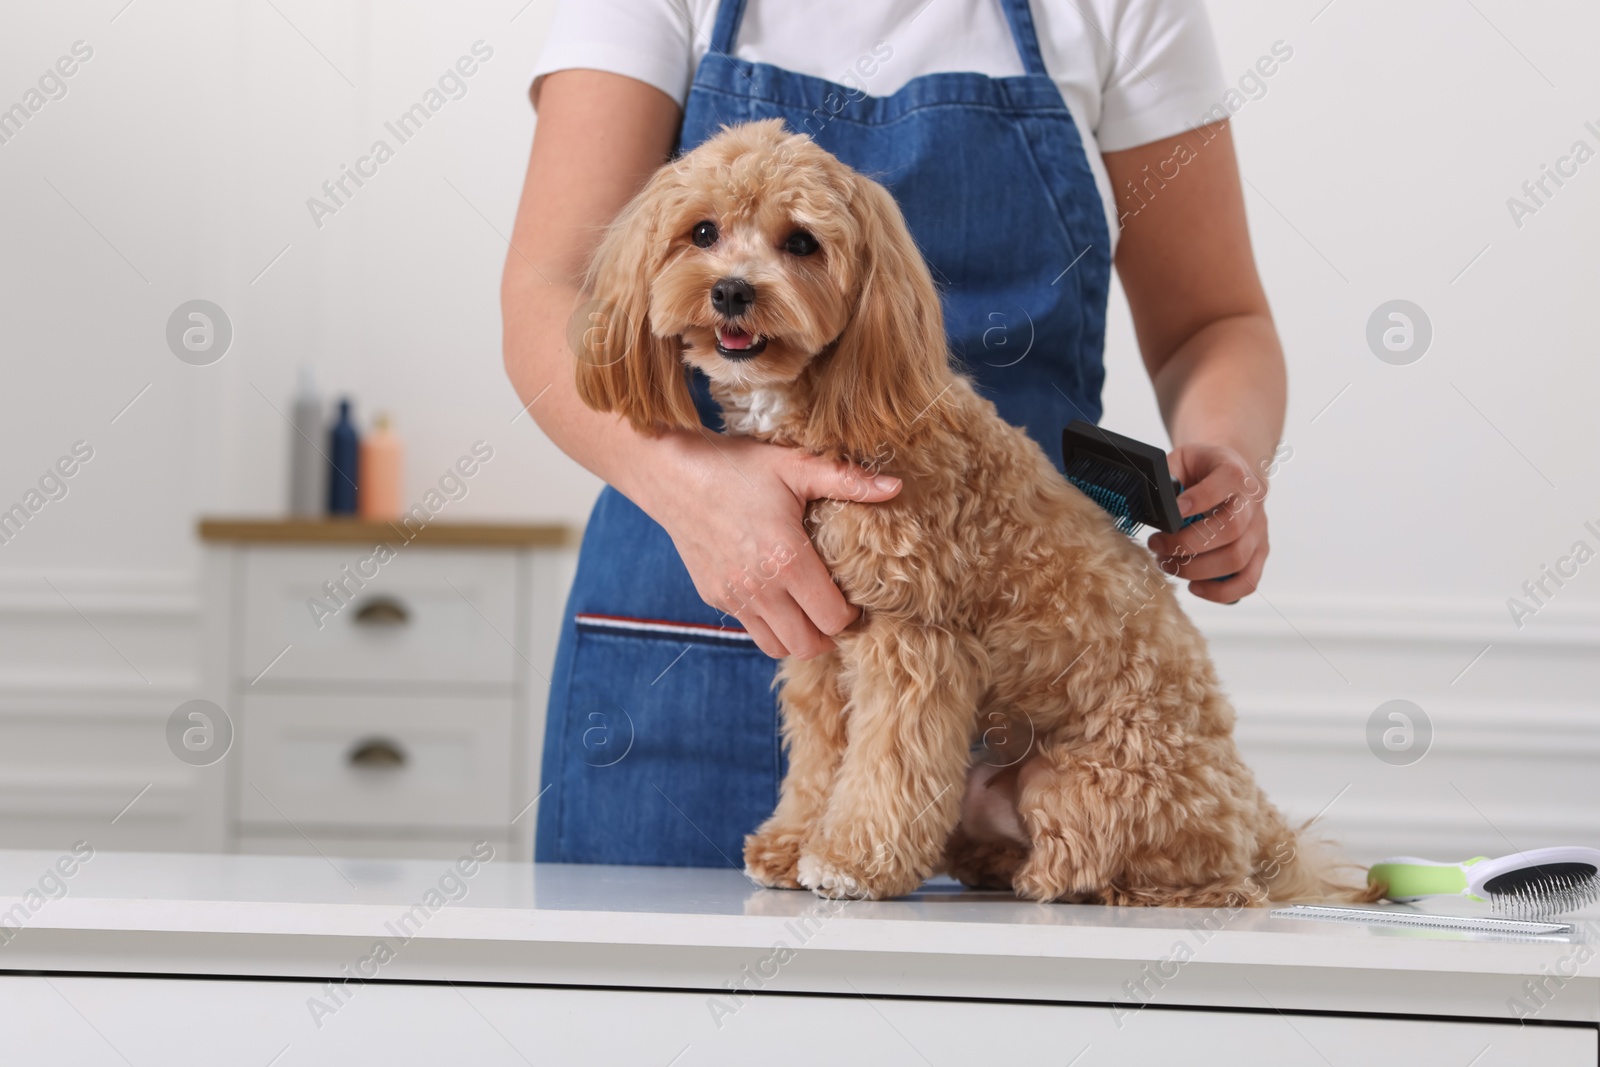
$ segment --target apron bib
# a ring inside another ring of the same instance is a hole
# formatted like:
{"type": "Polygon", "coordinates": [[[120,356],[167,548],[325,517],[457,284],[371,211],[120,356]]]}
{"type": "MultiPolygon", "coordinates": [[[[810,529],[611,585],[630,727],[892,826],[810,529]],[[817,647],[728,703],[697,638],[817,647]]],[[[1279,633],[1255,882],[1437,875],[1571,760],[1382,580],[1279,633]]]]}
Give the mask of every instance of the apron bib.
{"type": "MultiPolygon", "coordinates": [[[[942,72],[916,78],[888,97],[874,97],[823,79],[732,58],[745,2],[721,0],[712,37],[685,104],[679,149],[689,151],[728,125],[776,117],[891,189],[938,283],[952,352],[1006,420],[1025,429],[1059,465],[1060,429],[1074,418],[1099,420],[1102,350],[1112,251],[1102,203],[1077,127],[1043,64],[1028,0],[1001,0],[1025,73],[1014,78],[942,72]]],[[[772,812],[784,766],[773,683],[776,667],[739,628],[701,601],[665,530],[609,486],[602,492],[588,523],[558,649],[547,716],[536,848],[538,861],[742,868],[742,839],[772,812]]],[[[722,428],[703,378],[696,374],[695,402],[707,426],[722,428]]]]}

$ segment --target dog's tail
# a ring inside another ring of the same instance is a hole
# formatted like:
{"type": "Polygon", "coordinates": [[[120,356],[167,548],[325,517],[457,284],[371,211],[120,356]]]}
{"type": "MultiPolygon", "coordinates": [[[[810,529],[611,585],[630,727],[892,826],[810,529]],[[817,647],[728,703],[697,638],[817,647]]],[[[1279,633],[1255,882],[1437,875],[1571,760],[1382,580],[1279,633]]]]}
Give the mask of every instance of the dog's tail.
{"type": "Polygon", "coordinates": [[[1360,866],[1340,857],[1333,842],[1312,832],[1313,819],[1293,829],[1280,812],[1261,794],[1263,835],[1256,859],[1256,881],[1266,889],[1271,903],[1372,903],[1382,898],[1383,886],[1362,884],[1360,866]]]}

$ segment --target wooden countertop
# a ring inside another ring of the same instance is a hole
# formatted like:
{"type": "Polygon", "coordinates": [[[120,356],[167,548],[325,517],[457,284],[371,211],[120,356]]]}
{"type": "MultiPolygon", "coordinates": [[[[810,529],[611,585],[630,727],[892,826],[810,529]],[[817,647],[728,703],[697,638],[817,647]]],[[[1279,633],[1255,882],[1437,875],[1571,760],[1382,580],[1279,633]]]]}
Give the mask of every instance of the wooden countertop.
{"type": "Polygon", "coordinates": [[[202,518],[197,525],[201,541],[290,544],[417,543],[436,546],[557,547],[577,544],[578,532],[573,526],[556,523],[546,524],[432,521],[420,527],[413,523],[360,520],[355,518],[202,518]]]}

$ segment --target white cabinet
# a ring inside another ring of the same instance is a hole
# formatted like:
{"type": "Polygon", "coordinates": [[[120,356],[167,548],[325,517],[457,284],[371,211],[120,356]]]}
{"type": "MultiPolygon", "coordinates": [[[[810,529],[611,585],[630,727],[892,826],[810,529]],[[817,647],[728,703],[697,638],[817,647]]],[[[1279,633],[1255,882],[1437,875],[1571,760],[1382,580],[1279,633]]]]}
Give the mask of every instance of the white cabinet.
{"type": "Polygon", "coordinates": [[[433,524],[411,535],[389,524],[351,521],[205,522],[200,529],[207,546],[203,670],[206,698],[221,706],[233,728],[233,744],[209,779],[221,847],[242,852],[454,857],[467,842],[485,839],[511,858],[531,859],[538,754],[549,675],[574,553],[574,539],[565,527],[433,524]]]}

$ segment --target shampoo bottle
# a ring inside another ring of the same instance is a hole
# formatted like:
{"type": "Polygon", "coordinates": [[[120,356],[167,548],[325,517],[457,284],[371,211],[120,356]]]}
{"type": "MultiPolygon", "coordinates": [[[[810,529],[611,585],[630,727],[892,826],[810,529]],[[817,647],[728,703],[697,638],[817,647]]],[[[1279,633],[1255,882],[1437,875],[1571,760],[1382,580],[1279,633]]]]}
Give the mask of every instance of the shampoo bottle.
{"type": "Polygon", "coordinates": [[[292,431],[290,439],[289,514],[296,517],[311,518],[321,515],[327,496],[326,482],[327,466],[316,443],[323,433],[324,417],[322,401],[316,392],[311,367],[302,365],[299,374],[299,384],[291,406],[292,431]]]}
{"type": "Polygon", "coordinates": [[[351,400],[340,399],[338,418],[329,431],[329,447],[328,514],[336,516],[354,516],[358,511],[359,436],[351,416],[351,400]]]}
{"type": "Polygon", "coordinates": [[[380,413],[376,416],[373,429],[360,441],[359,504],[361,518],[369,520],[398,520],[402,515],[403,447],[397,435],[391,430],[388,415],[380,413]]]}

